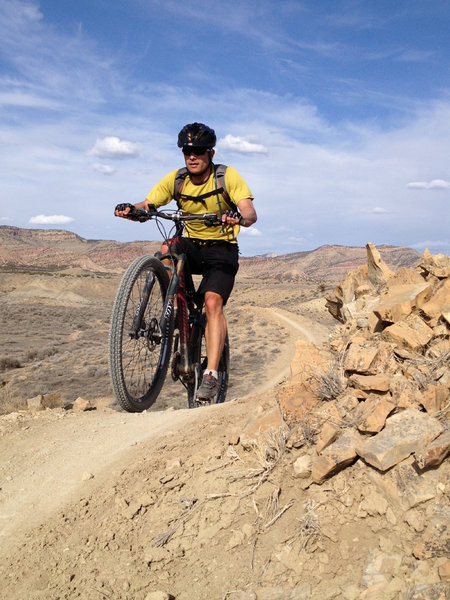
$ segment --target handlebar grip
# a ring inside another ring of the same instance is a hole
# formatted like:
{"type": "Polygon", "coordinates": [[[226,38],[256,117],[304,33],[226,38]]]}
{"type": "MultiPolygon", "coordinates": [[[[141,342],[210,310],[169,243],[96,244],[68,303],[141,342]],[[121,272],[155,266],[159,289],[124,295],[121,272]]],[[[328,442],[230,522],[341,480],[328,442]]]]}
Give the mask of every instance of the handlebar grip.
{"type": "Polygon", "coordinates": [[[149,212],[145,210],[140,208],[136,208],[133,204],[129,203],[121,203],[115,206],[115,211],[124,211],[128,208],[128,213],[126,213],[126,217],[131,220],[142,222],[148,221],[152,215],[156,213],[156,209],[152,205],[148,206],[154,210],[149,212]]]}
{"type": "Polygon", "coordinates": [[[133,220],[140,222],[145,222],[151,219],[152,214],[144,209],[138,208],[134,208],[134,210],[130,212],[128,216],[133,220]]]}

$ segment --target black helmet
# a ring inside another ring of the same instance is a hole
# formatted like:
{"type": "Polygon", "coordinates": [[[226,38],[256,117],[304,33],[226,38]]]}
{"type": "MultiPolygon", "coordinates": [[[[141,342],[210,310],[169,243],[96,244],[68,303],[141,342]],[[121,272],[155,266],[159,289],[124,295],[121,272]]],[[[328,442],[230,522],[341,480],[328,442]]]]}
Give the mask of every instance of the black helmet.
{"type": "Polygon", "coordinates": [[[201,147],[207,149],[212,149],[215,145],[217,140],[214,130],[203,124],[195,122],[195,123],[185,125],[178,135],[178,147],[182,148],[185,146],[192,146],[201,147]]]}

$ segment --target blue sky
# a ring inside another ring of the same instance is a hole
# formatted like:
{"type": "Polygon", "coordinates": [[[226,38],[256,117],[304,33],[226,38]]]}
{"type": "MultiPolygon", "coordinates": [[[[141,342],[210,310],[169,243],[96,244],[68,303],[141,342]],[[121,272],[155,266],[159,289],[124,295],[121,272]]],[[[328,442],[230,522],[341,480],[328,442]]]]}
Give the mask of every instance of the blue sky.
{"type": "Polygon", "coordinates": [[[0,11],[0,224],[31,228],[64,228],[90,239],[159,239],[155,225],[130,223],[112,216],[115,203],[140,201],[163,175],[184,163],[176,142],[178,132],[187,122],[204,121],[216,130],[218,141],[215,160],[237,167],[253,191],[259,219],[256,225],[240,235],[240,247],[244,255],[310,250],[325,244],[361,246],[367,243],[401,245],[449,254],[450,239],[450,2],[446,0],[258,0],[165,0],[1,0],[0,11]]]}

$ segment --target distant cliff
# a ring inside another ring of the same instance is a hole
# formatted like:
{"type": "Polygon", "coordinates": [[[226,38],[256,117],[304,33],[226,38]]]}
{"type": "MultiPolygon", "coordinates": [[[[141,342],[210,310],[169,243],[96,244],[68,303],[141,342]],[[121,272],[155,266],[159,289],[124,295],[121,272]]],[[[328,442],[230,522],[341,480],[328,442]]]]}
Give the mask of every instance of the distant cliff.
{"type": "Polygon", "coordinates": [[[24,268],[31,269],[60,270],[70,268],[79,268],[86,271],[97,272],[121,272],[135,257],[147,254],[152,255],[160,248],[160,242],[149,242],[141,241],[125,243],[105,240],[87,240],[69,231],[59,230],[25,229],[7,226],[0,226],[0,267],[4,269],[17,269],[24,268]]]}
{"type": "MultiPolygon", "coordinates": [[[[0,268],[4,270],[61,270],[73,268],[89,272],[120,272],[136,257],[147,254],[152,256],[160,247],[160,241],[121,242],[106,240],[87,240],[71,232],[63,230],[25,229],[8,226],[0,226],[0,268]]],[[[240,259],[240,275],[247,277],[269,277],[278,281],[336,281],[342,278],[351,270],[365,263],[366,259],[366,252],[365,248],[330,245],[324,245],[314,250],[275,256],[259,256],[240,259]]],[[[394,270],[403,267],[412,267],[419,261],[420,255],[416,251],[405,247],[377,246],[384,261],[394,270]]]]}

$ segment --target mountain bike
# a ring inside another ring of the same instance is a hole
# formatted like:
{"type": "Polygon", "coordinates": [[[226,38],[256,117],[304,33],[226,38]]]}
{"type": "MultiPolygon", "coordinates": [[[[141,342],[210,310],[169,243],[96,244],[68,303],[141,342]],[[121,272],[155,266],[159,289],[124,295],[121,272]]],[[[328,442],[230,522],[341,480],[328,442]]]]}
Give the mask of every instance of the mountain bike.
{"type": "Polygon", "coordinates": [[[229,342],[227,334],[218,369],[218,392],[211,402],[197,400],[196,395],[207,362],[205,336],[206,320],[202,298],[197,296],[192,276],[188,268],[186,254],[173,251],[169,240],[175,237],[181,238],[186,221],[203,221],[208,227],[221,224],[214,212],[200,215],[185,215],[177,211],[149,211],[134,208],[129,217],[142,222],[154,219],[168,249],[167,253],[158,252],[153,256],[143,256],[136,259],[125,271],[116,296],[111,319],[109,353],[109,368],[113,391],[118,402],[127,412],[142,412],[154,404],[162,388],[170,363],[173,381],[179,380],[186,389],[189,409],[205,404],[221,403],[225,401],[228,385],[229,357],[229,342]],[[163,224],[164,219],[173,223],[168,232],[163,224]]]}

